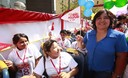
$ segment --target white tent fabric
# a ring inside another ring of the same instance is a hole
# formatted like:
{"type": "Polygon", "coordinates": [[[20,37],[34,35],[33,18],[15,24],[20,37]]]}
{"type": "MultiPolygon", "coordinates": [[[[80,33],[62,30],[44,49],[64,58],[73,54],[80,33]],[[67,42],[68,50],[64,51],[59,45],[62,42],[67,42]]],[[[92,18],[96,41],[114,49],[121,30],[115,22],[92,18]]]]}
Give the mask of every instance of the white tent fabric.
{"type": "Polygon", "coordinates": [[[119,16],[121,14],[127,14],[128,12],[128,4],[127,4],[123,7],[119,8],[115,6],[109,10],[117,16],[119,16]]]}
{"type": "MultiPolygon", "coordinates": [[[[34,44],[36,44],[39,49],[40,47],[40,45],[44,38],[46,38],[48,36],[48,32],[52,30],[51,29],[49,28],[52,24],[54,21],[54,30],[51,31],[53,31],[54,36],[57,37],[59,36],[59,33],[62,28],[61,25],[61,20],[59,16],[57,17],[51,14],[37,12],[27,11],[23,11],[17,10],[6,8],[0,8],[0,35],[1,39],[0,37],[0,42],[5,43],[12,44],[12,38],[14,34],[19,33],[26,33],[24,34],[28,35],[30,42],[34,42],[34,44]]],[[[66,21],[64,21],[64,29],[68,30],[72,30],[76,28],[80,28],[80,25],[79,24],[66,21]]],[[[1,53],[6,57],[8,53],[3,53],[6,52],[10,52],[10,50],[6,50],[2,52],[1,53]]]]}

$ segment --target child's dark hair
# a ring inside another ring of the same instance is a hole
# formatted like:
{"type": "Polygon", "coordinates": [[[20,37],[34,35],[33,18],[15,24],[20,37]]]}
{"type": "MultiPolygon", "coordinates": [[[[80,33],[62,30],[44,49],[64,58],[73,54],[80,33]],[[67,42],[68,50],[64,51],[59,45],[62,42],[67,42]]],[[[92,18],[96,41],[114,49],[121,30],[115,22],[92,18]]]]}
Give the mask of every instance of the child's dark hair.
{"type": "Polygon", "coordinates": [[[61,29],[60,34],[62,33],[67,34],[67,31],[66,30],[62,30],[61,29]]]}
{"type": "Polygon", "coordinates": [[[13,43],[13,44],[17,44],[21,37],[23,37],[27,39],[29,42],[28,36],[23,33],[18,33],[14,35],[12,39],[13,43]]]}

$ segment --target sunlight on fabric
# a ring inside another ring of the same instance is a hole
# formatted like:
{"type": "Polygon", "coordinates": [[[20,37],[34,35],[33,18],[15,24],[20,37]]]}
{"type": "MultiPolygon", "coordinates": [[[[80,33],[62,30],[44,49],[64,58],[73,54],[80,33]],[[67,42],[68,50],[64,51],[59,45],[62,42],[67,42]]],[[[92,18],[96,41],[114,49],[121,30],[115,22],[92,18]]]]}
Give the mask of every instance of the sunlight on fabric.
{"type": "Polygon", "coordinates": [[[117,16],[121,15],[119,14],[124,14],[128,13],[127,6],[128,8],[128,4],[123,7],[119,8],[115,6],[109,10],[117,16]]]}

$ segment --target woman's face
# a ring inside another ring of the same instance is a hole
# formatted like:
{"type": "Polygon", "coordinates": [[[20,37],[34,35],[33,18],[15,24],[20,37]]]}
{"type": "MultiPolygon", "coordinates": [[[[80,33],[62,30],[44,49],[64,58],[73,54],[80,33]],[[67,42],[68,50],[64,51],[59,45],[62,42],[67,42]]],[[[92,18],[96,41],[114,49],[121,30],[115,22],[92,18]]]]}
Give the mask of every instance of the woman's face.
{"type": "Polygon", "coordinates": [[[61,49],[59,45],[58,47],[58,44],[55,42],[54,41],[50,49],[50,52],[47,52],[48,56],[49,56],[54,59],[58,57],[60,54],[61,49]]]}
{"type": "Polygon", "coordinates": [[[99,16],[96,20],[96,25],[97,29],[103,29],[101,30],[105,29],[109,29],[108,28],[110,24],[110,20],[106,13],[102,13],[101,16],[99,16]]]}
{"type": "Polygon", "coordinates": [[[28,44],[28,40],[24,37],[21,37],[17,43],[17,44],[14,45],[20,50],[22,50],[26,48],[28,44]]]}

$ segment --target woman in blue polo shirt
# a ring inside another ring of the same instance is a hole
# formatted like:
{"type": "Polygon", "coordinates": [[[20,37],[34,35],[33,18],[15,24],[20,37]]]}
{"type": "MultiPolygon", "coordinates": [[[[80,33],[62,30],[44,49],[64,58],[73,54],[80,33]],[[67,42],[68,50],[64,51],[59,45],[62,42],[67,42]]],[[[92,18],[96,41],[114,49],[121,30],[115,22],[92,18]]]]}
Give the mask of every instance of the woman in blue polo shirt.
{"type": "Polygon", "coordinates": [[[94,30],[91,30],[87,32],[84,38],[80,36],[77,36],[77,37],[79,40],[79,46],[81,49],[85,47],[85,45],[88,51],[87,55],[88,59],[89,75],[91,76],[88,78],[122,78],[122,75],[124,71],[126,64],[126,59],[128,50],[127,45],[126,39],[124,34],[118,31],[112,29],[112,24],[113,20],[112,16],[113,14],[109,11],[105,10],[101,10],[94,16],[94,20],[93,18],[92,22],[94,30]]]}

